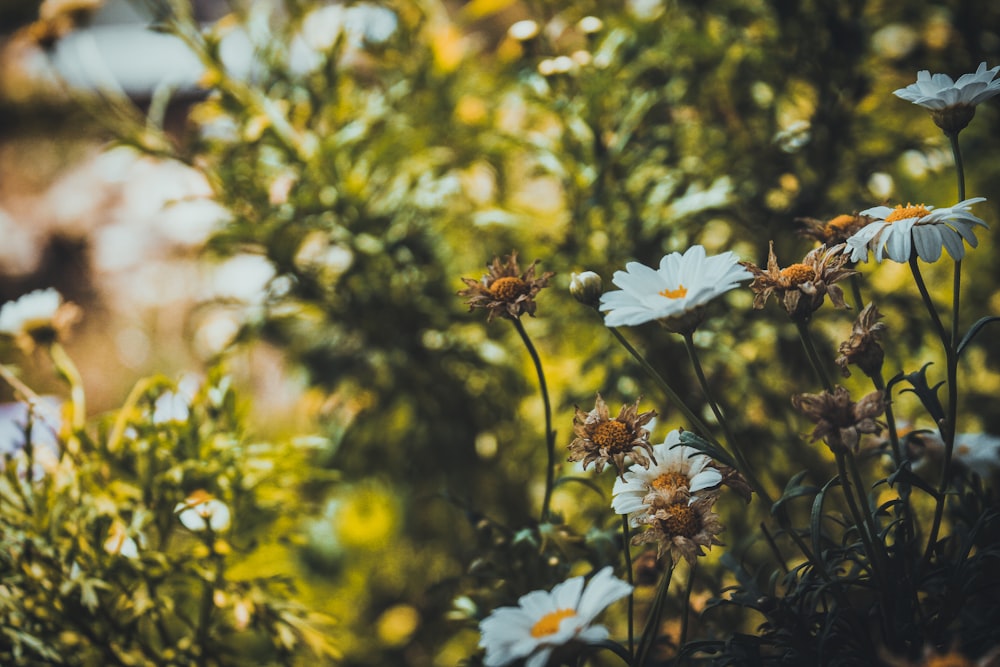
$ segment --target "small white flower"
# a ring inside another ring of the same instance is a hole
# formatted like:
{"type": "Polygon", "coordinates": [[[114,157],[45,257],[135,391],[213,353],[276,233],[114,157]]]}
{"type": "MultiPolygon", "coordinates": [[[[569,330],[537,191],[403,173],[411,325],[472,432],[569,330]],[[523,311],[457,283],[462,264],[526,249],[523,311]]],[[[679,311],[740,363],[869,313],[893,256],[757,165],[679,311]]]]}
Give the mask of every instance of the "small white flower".
{"type": "Polygon", "coordinates": [[[616,513],[629,515],[631,525],[639,526],[638,517],[650,511],[652,501],[656,500],[668,504],[687,498],[690,505],[698,492],[720,486],[723,478],[719,470],[710,466],[712,458],[686,446],[680,446],[680,431],[675,429],[668,434],[664,442],[653,446],[656,463],[647,469],[634,464],[621,478],[616,479],[613,489],[612,507],[616,513]]]}
{"type": "Polygon", "coordinates": [[[111,555],[118,555],[130,559],[136,559],[139,555],[139,546],[135,539],[129,536],[126,525],[121,520],[117,520],[112,523],[108,535],[103,545],[104,550],[111,555]]]}
{"type": "Polygon", "coordinates": [[[228,506],[222,501],[203,490],[198,490],[181,503],[177,504],[174,511],[183,525],[190,530],[196,532],[210,529],[215,532],[225,531],[231,524],[231,515],[228,506]]]}
{"type": "Polygon", "coordinates": [[[963,239],[975,248],[978,244],[973,230],[975,226],[987,227],[986,223],[968,210],[972,204],[985,201],[983,196],[964,200],[949,208],[935,208],[931,206],[917,205],[898,206],[894,208],[879,206],[863,211],[859,214],[869,216],[875,219],[848,239],[845,252],[851,252],[851,261],[867,261],[869,250],[874,250],[876,261],[882,261],[883,255],[896,262],[907,263],[914,249],[917,255],[926,262],[936,262],[940,257],[944,247],[955,261],[963,259],[965,252],[963,239]]]}
{"type": "Polygon", "coordinates": [[[948,75],[939,73],[931,74],[926,70],[919,71],[916,82],[893,92],[896,96],[933,111],[956,106],[974,106],[1000,93],[1000,80],[994,80],[1000,66],[987,69],[986,62],[982,62],[975,73],[964,74],[956,82],[948,75]]]}
{"type": "Polygon", "coordinates": [[[524,667],[545,667],[554,650],[571,642],[590,644],[602,642],[610,635],[604,626],[592,624],[593,620],[609,605],[628,595],[633,588],[627,583],[614,577],[610,566],[602,569],[584,587],[584,577],[573,577],[557,585],[549,592],[537,590],[520,597],[517,607],[509,606],[496,609],[480,623],[481,638],[479,646],[486,649],[485,667],[503,667],[525,658],[524,667]]]}
{"type": "Polygon", "coordinates": [[[716,297],[738,286],[739,282],[754,277],[747,269],[740,265],[736,256],[731,251],[707,258],[704,246],[694,245],[683,254],[671,253],[662,258],[658,270],[636,262],[628,262],[625,271],[616,271],[612,282],[621,289],[604,293],[600,301],[600,310],[606,311],[605,324],[610,327],[633,326],[656,320],[670,327],[679,323],[685,327],[689,324],[682,321],[685,316],[697,314],[701,307],[716,297]]]}
{"type": "Polygon", "coordinates": [[[51,327],[56,314],[62,303],[62,297],[53,287],[43,290],[36,290],[22,296],[15,301],[4,304],[0,311],[0,333],[6,333],[13,336],[17,336],[37,328],[46,326],[51,327]]]}
{"type": "Polygon", "coordinates": [[[984,476],[989,473],[1000,470],[1000,437],[984,433],[976,433],[972,434],[957,434],[953,454],[954,459],[962,463],[974,472],[984,476]]]}

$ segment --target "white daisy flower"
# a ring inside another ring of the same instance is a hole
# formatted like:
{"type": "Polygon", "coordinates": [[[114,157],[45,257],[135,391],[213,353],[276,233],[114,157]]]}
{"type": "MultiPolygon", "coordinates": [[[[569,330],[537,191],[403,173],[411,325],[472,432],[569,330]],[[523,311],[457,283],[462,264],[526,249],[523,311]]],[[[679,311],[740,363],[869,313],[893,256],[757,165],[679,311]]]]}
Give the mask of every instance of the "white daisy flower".
{"type": "Polygon", "coordinates": [[[954,106],[974,106],[1000,93],[1000,80],[993,79],[1000,70],[1000,65],[987,70],[986,62],[982,62],[975,73],[964,74],[955,82],[949,75],[938,73],[932,74],[926,70],[919,71],[916,82],[893,92],[896,96],[930,110],[939,110],[954,106]]]}
{"type": "Polygon", "coordinates": [[[985,433],[974,433],[972,434],[958,434],[956,437],[953,457],[973,471],[983,475],[1000,470],[1000,437],[985,433]]]}
{"type": "Polygon", "coordinates": [[[584,577],[575,577],[556,585],[550,592],[535,590],[521,597],[516,607],[510,606],[496,609],[480,623],[481,638],[479,646],[486,649],[484,664],[488,667],[502,667],[523,659],[525,667],[545,667],[554,650],[572,642],[595,644],[605,640],[610,636],[606,627],[592,624],[595,617],[611,604],[628,595],[633,590],[629,584],[613,576],[612,568],[608,566],[599,571],[584,587],[584,577]]]}
{"type": "Polygon", "coordinates": [[[16,336],[36,328],[47,326],[51,327],[54,318],[62,302],[62,297],[53,287],[43,290],[36,290],[22,296],[15,301],[4,304],[0,311],[0,332],[16,336]]]}
{"type": "Polygon", "coordinates": [[[174,511],[183,525],[190,530],[196,532],[211,529],[214,533],[226,530],[231,525],[231,515],[228,506],[222,501],[203,490],[197,490],[183,502],[177,504],[174,511]]]}
{"type": "Polygon", "coordinates": [[[695,493],[720,486],[723,477],[720,471],[710,466],[712,459],[690,447],[680,445],[680,431],[675,429],[668,434],[664,442],[653,446],[656,463],[647,469],[635,464],[624,475],[624,479],[617,477],[613,490],[612,507],[616,513],[629,515],[631,525],[639,526],[638,517],[650,511],[653,500],[667,504],[687,499],[689,503],[693,501],[695,493]]]}
{"type": "Polygon", "coordinates": [[[605,324],[610,327],[639,325],[656,319],[673,331],[690,332],[701,321],[701,307],[716,297],[738,286],[739,282],[754,277],[747,269],[740,265],[736,256],[731,251],[707,258],[704,246],[694,245],[683,254],[672,253],[662,257],[658,270],[636,262],[628,262],[625,271],[616,271],[612,282],[621,289],[603,294],[600,300],[600,310],[606,311],[605,324]]]}
{"type": "Polygon", "coordinates": [[[940,257],[944,247],[955,261],[963,259],[965,252],[963,239],[975,248],[978,243],[973,230],[975,226],[987,227],[986,223],[968,210],[972,204],[985,201],[983,196],[964,200],[949,208],[935,208],[924,204],[891,207],[879,206],[860,212],[875,219],[848,239],[845,252],[850,252],[852,261],[867,261],[869,249],[874,251],[876,260],[880,262],[884,255],[896,262],[907,263],[914,249],[919,257],[927,262],[936,262],[940,257]]]}

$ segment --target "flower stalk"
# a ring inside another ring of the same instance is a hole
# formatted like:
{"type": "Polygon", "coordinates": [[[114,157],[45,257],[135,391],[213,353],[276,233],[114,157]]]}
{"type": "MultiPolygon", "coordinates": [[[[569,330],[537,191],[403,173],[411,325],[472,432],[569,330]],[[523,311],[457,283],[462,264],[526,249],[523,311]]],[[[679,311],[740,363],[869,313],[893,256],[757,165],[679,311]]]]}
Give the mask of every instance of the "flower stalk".
{"type": "Polygon", "coordinates": [[[554,485],[555,447],[555,433],[552,427],[551,403],[541,360],[536,349],[519,318],[511,318],[511,319],[531,358],[537,374],[544,407],[546,453],[547,451],[546,483],[540,517],[540,521],[544,523],[548,520],[552,493],[554,485]]]}

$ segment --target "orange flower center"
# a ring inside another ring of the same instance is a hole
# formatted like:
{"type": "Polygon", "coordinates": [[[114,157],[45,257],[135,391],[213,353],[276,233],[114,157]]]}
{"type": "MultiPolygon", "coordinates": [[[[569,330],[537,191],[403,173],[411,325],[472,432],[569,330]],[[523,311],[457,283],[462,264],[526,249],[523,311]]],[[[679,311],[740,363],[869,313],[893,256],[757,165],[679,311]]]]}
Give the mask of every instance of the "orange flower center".
{"type": "Polygon", "coordinates": [[[655,489],[662,491],[688,487],[690,483],[689,479],[685,474],[677,472],[667,472],[662,474],[652,481],[651,484],[655,489]]]}
{"type": "Polygon", "coordinates": [[[928,657],[923,664],[927,667],[974,667],[973,663],[962,655],[953,653],[949,653],[944,655],[928,657]]]}
{"type": "Polygon", "coordinates": [[[829,232],[842,232],[851,226],[855,219],[853,215],[842,214],[830,220],[826,224],[826,230],[829,232]]]}
{"type": "Polygon", "coordinates": [[[791,287],[797,286],[815,279],[815,270],[804,264],[796,263],[780,271],[780,278],[791,287]]]}
{"type": "Polygon", "coordinates": [[[688,290],[682,285],[678,285],[677,289],[672,290],[666,289],[659,291],[659,295],[660,295],[669,299],[677,299],[682,298],[686,296],[688,290]]]}
{"type": "Polygon", "coordinates": [[[920,218],[930,214],[930,211],[922,204],[915,205],[907,204],[907,206],[897,205],[893,211],[885,219],[886,222],[891,223],[900,220],[914,218],[920,218]]]}
{"type": "Polygon", "coordinates": [[[497,299],[503,301],[514,301],[518,297],[528,292],[529,288],[528,284],[520,278],[515,276],[505,276],[497,279],[492,283],[489,289],[491,294],[497,299]]]}
{"type": "Polygon", "coordinates": [[[558,631],[561,622],[566,618],[576,616],[576,611],[573,609],[561,609],[545,615],[533,625],[530,631],[532,637],[537,638],[545,637],[554,634],[558,631]]]}
{"type": "Polygon", "coordinates": [[[670,536],[681,536],[690,538],[696,535],[700,528],[700,520],[697,512],[685,502],[669,504],[661,510],[667,515],[659,519],[659,523],[664,533],[670,536]]]}
{"type": "Polygon", "coordinates": [[[599,423],[593,430],[591,434],[591,440],[597,445],[602,448],[606,448],[611,451],[620,451],[626,449],[632,440],[628,427],[622,422],[615,419],[599,423]]]}

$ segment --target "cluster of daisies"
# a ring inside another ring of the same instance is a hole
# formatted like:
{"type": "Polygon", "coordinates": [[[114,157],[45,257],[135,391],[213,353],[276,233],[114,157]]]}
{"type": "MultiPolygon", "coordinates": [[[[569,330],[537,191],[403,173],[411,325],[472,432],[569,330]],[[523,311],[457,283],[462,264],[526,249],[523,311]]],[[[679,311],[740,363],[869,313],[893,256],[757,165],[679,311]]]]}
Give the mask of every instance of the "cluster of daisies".
{"type": "MultiPolygon", "coordinates": [[[[569,290],[581,302],[602,311],[607,327],[634,326],[656,321],[670,331],[688,336],[703,322],[706,304],[750,279],[755,308],[762,308],[773,294],[794,321],[807,322],[828,296],[834,307],[847,308],[839,281],[856,274],[855,263],[887,259],[900,263],[937,262],[945,250],[956,263],[965,257],[965,245],[978,246],[974,228],[987,226],[970,208],[986,199],[977,196],[940,209],[926,204],[877,206],[829,220],[801,219],[804,233],[820,243],[799,262],[781,268],[771,243],[765,268],[741,261],[730,251],[711,257],[699,244],[682,253],[666,254],[656,269],[633,261],[612,277],[617,290],[605,292],[600,277],[592,272],[573,274],[569,290]]],[[[624,406],[614,419],[600,394],[592,411],[576,410],[569,460],[600,471],[611,463],[618,471],[612,494],[612,510],[627,517],[631,527],[644,529],[632,542],[657,544],[659,559],[668,556],[692,562],[718,541],[723,528],[713,508],[722,486],[731,486],[750,501],[751,491],[741,474],[682,444],[681,430],[673,430],[661,444],[650,444],[648,426],[656,412],[639,412],[639,403],[624,406]]],[[[574,577],[547,591],[534,591],[520,598],[517,606],[496,608],[480,625],[486,667],[500,667],[523,659],[528,667],[543,667],[575,644],[602,643],[608,636],[607,628],[593,623],[597,615],[614,602],[630,594],[632,586],[614,577],[606,566],[584,586],[584,577],[574,577]]],[[[975,72],[958,78],[921,71],[916,82],[894,94],[929,110],[935,123],[953,138],[971,121],[977,104],[1000,93],[999,66],[988,70],[984,62],[975,72]]],[[[823,439],[833,451],[856,450],[862,435],[879,433],[877,418],[884,409],[884,397],[877,391],[855,403],[841,386],[834,391],[794,397],[793,404],[816,424],[811,440],[823,439]]],[[[486,308],[490,321],[496,316],[513,319],[535,314],[535,296],[547,285],[553,273],[536,274],[536,262],[522,272],[514,252],[503,263],[496,257],[480,281],[463,278],[468,306],[486,308]]],[[[882,350],[877,341],[884,327],[873,303],[863,309],[837,361],[846,375],[852,363],[871,376],[882,368],[882,350]]]]}

